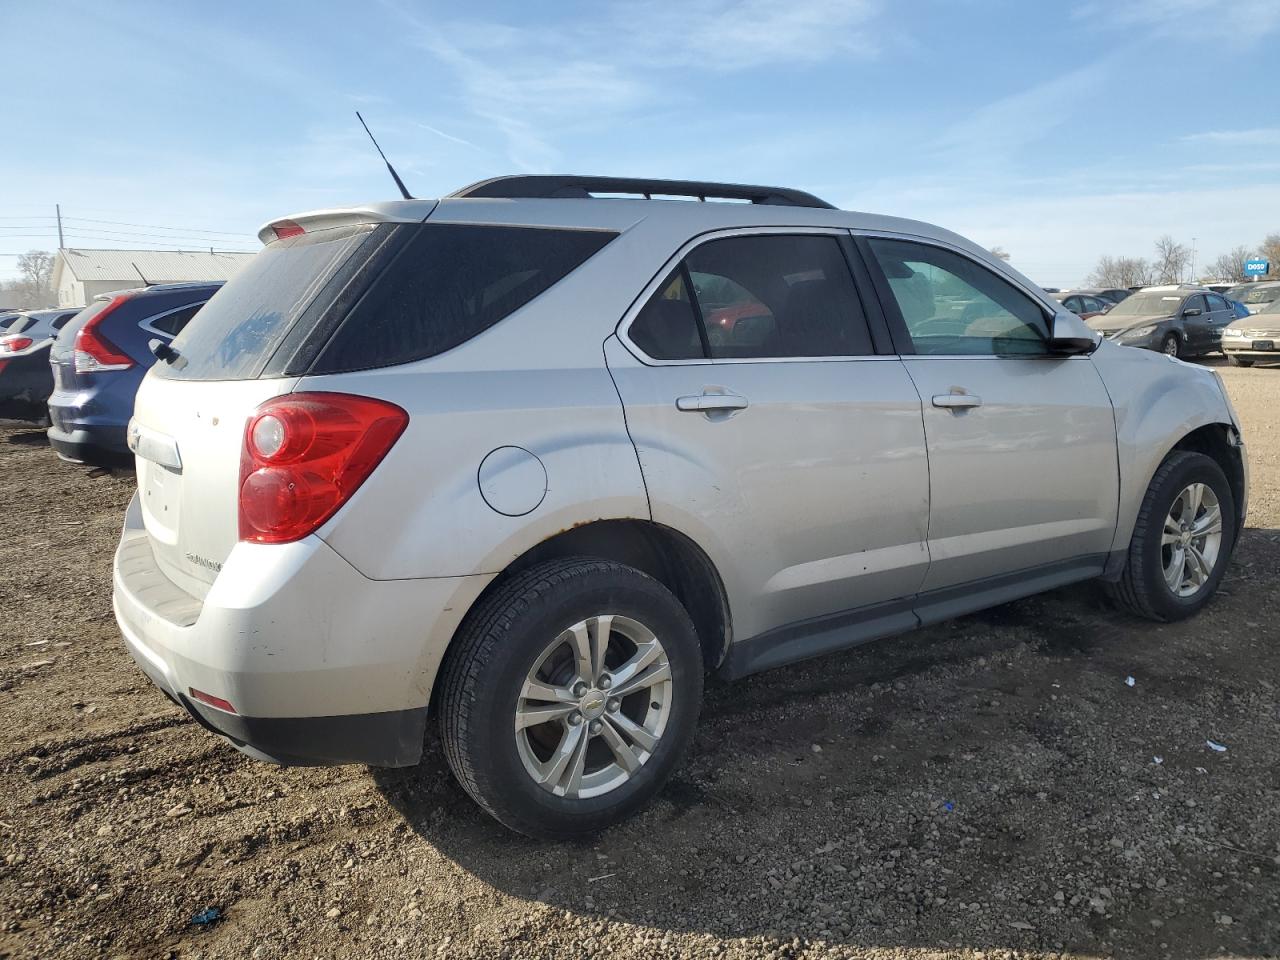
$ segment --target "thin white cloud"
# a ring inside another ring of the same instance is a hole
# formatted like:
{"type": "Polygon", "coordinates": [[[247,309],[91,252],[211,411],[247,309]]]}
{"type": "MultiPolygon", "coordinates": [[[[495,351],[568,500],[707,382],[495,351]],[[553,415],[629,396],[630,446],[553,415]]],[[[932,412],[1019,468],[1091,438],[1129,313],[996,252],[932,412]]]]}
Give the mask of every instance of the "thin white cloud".
{"type": "Polygon", "coordinates": [[[1280,0],[1089,0],[1076,7],[1073,14],[1076,19],[1095,23],[1105,27],[1129,30],[1144,29],[1163,36],[1182,34],[1192,36],[1201,41],[1212,39],[1230,39],[1234,44],[1242,46],[1255,42],[1280,26],[1280,0]]]}
{"type": "Polygon", "coordinates": [[[428,124],[419,121],[416,125],[446,140],[473,148],[477,145],[463,138],[455,136],[428,124]]]}
{"type": "Polygon", "coordinates": [[[1205,131],[1188,135],[1181,138],[1184,142],[1218,144],[1236,146],[1261,146],[1280,145],[1280,128],[1255,128],[1251,129],[1205,131]]]}

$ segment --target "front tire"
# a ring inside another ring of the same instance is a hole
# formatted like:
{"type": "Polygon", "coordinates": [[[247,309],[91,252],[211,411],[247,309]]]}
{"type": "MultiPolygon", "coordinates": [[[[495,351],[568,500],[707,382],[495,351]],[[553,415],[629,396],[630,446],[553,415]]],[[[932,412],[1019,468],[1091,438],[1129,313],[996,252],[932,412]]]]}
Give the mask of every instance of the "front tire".
{"type": "Polygon", "coordinates": [[[1254,365],[1254,360],[1240,357],[1232,354],[1227,354],[1228,362],[1230,366],[1245,367],[1250,367],[1254,365]]]}
{"type": "Polygon", "coordinates": [[[592,834],[627,817],[654,797],[678,764],[694,733],[702,695],[703,663],[695,629],[685,609],[664,585],[634,568],[603,560],[575,558],[543,562],[515,575],[478,604],[465,621],[443,668],[440,720],[443,748],[449,765],[464,789],[487,811],[511,830],[540,839],[565,839],[592,834]]]}
{"type": "Polygon", "coordinates": [[[1181,342],[1179,337],[1174,333],[1169,333],[1163,339],[1161,345],[1161,352],[1168,356],[1178,357],[1181,356],[1181,342]]]}
{"type": "Polygon", "coordinates": [[[1121,578],[1107,589],[1112,597],[1132,613],[1163,623],[1192,617],[1208,603],[1223,577],[1235,544],[1237,517],[1232,488],[1219,464],[1204,454],[1174,450],[1157,469],[1141,505],[1121,578]]]}

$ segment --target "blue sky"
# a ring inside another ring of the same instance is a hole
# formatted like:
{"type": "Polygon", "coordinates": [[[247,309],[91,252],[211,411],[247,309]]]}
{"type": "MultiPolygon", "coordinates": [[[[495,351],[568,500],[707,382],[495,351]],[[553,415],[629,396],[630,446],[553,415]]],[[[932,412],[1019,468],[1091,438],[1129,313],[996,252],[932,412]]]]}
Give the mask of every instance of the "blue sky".
{"type": "Polygon", "coordinates": [[[360,108],[415,195],[432,196],[501,172],[578,172],[759,182],[801,187],[844,207],[930,220],[1011,252],[1015,266],[1047,286],[1079,283],[1102,253],[1146,256],[1163,232],[1198,246],[1200,261],[1280,230],[1280,0],[914,0],[709,0],[572,3],[285,2],[149,3],[4,0],[0,16],[10,94],[0,112],[0,278],[12,275],[15,252],[56,246],[50,216],[61,202],[70,246],[208,246],[253,249],[258,224],[289,212],[391,197],[395,191],[352,114],[360,108]]]}

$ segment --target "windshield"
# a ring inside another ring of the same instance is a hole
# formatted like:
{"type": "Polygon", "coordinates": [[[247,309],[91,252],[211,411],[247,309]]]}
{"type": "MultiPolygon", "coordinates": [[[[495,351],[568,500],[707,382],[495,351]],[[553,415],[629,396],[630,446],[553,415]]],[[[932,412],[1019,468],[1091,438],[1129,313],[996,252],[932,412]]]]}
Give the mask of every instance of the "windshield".
{"type": "Polygon", "coordinates": [[[1280,284],[1273,285],[1269,284],[1245,284],[1233,288],[1225,295],[1229,298],[1247,304],[1264,304],[1274,302],[1280,295],[1280,284]]]}
{"type": "Polygon", "coordinates": [[[1280,298],[1276,298],[1259,310],[1258,310],[1256,315],[1269,314],[1280,314],[1280,298]]]}
{"type": "Polygon", "coordinates": [[[1137,292],[1109,310],[1108,317],[1141,316],[1168,316],[1175,313],[1187,295],[1174,292],[1137,292]]]}

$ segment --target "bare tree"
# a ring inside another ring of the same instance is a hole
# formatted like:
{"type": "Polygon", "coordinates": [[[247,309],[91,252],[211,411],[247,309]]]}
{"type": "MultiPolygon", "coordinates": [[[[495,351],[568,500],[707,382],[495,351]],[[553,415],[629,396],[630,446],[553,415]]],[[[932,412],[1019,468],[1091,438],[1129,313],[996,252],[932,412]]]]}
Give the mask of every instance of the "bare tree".
{"type": "Polygon", "coordinates": [[[1002,246],[997,245],[989,249],[989,253],[996,258],[1008,262],[1011,258],[1011,254],[1005,250],[1002,246]]]}
{"type": "Polygon", "coordinates": [[[32,250],[18,257],[16,266],[21,277],[11,287],[21,300],[25,308],[50,306],[55,299],[51,284],[54,261],[54,257],[46,251],[32,250]]]}
{"type": "Polygon", "coordinates": [[[1237,246],[1227,253],[1221,255],[1206,265],[1207,275],[1212,279],[1240,282],[1246,279],[1243,273],[1243,265],[1253,254],[1249,248],[1242,246],[1237,246]]]}
{"type": "Polygon", "coordinates": [[[1275,279],[1280,272],[1280,233],[1271,233],[1263,241],[1258,252],[1260,256],[1270,262],[1271,271],[1267,279],[1275,279]]]}
{"type": "Polygon", "coordinates": [[[1154,282],[1158,284],[1175,284],[1181,282],[1191,262],[1191,252],[1186,246],[1174,240],[1171,236],[1166,234],[1156,241],[1156,254],[1153,265],[1154,282]]]}
{"type": "Polygon", "coordinates": [[[1150,282],[1151,266],[1147,261],[1141,258],[1104,256],[1099,260],[1089,278],[1090,283],[1099,287],[1128,287],[1145,285],[1150,282]]]}

